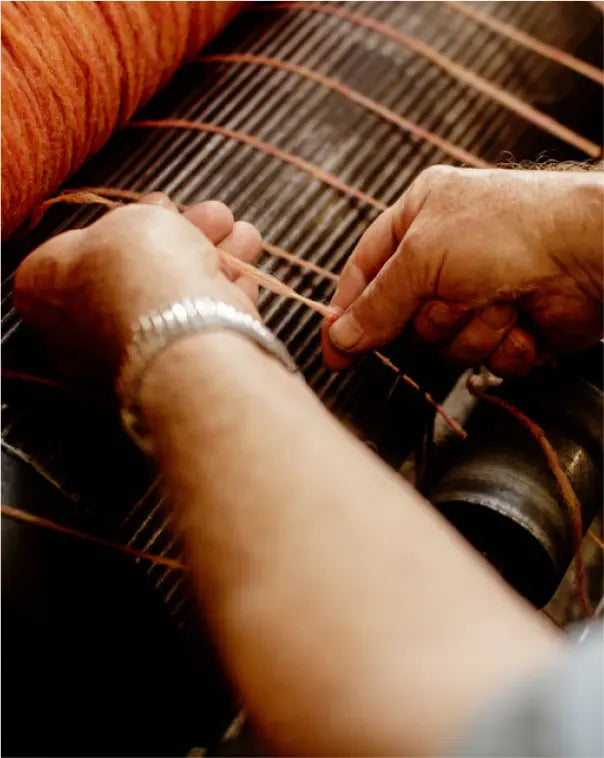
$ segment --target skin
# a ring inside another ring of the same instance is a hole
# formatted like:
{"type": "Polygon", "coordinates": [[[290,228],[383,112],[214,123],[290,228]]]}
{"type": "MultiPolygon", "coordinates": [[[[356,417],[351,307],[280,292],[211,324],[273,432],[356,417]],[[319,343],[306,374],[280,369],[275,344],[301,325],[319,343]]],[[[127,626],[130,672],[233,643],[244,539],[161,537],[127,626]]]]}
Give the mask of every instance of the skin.
{"type": "Polygon", "coordinates": [[[497,376],[521,376],[552,354],[574,352],[596,343],[602,335],[602,249],[604,214],[604,173],[597,171],[522,171],[461,169],[437,165],[424,171],[401,197],[368,228],[344,268],[332,304],[344,313],[334,324],[326,324],[323,335],[325,363],[336,371],[351,365],[352,356],[387,343],[408,327],[418,341],[435,345],[447,360],[465,367],[486,364],[497,376]]]}
{"type": "MultiPolygon", "coordinates": [[[[258,730],[275,752],[294,755],[434,755],[446,753],[460,730],[492,694],[553,658],[562,646],[556,629],[517,596],[470,546],[419,495],[331,417],[301,381],[240,335],[226,331],[195,334],[173,343],[149,365],[142,385],[140,402],[187,546],[200,604],[227,669],[258,730]]],[[[255,289],[221,269],[215,244],[248,261],[259,249],[258,233],[218,203],[202,203],[181,216],[166,198],[155,195],[142,204],[113,211],[86,229],[63,234],[45,243],[25,260],[16,273],[14,299],[25,319],[39,331],[62,365],[76,375],[114,380],[130,334],[130,324],[140,314],[184,296],[207,295],[223,299],[255,315],[255,289]]]]}

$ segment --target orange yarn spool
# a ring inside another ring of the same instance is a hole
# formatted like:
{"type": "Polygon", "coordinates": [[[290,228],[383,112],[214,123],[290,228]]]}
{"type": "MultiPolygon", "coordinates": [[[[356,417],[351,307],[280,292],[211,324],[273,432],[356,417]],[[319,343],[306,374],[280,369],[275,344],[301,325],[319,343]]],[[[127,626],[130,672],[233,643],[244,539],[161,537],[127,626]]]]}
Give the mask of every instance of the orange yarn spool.
{"type": "Polygon", "coordinates": [[[165,85],[181,64],[190,58],[226,24],[241,4],[236,2],[2,2],[2,237],[8,236],[43,199],[47,197],[93,153],[105,143],[115,129],[121,126],[160,88],[165,85]]]}

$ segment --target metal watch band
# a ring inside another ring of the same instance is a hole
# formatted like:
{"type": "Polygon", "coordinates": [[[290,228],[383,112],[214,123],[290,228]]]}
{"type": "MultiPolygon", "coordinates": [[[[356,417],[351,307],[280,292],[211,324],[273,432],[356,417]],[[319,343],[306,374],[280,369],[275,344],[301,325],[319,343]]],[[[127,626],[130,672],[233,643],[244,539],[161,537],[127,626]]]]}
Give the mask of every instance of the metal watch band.
{"type": "Polygon", "coordinates": [[[267,353],[278,359],[290,372],[299,373],[296,364],[283,343],[279,340],[258,320],[227,303],[205,297],[178,301],[142,316],[133,324],[131,338],[117,383],[117,389],[121,402],[121,418],[125,429],[141,449],[149,455],[153,454],[152,440],[143,420],[139,403],[140,390],[145,373],[154,359],[166,348],[179,339],[191,334],[209,330],[228,329],[242,334],[250,339],[267,353]]]}

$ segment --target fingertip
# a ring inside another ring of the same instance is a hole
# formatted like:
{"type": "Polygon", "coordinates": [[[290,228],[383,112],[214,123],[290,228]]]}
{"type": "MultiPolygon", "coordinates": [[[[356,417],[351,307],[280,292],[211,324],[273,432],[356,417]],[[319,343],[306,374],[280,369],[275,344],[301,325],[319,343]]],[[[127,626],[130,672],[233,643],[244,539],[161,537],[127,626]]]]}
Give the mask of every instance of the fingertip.
{"type": "Polygon", "coordinates": [[[138,202],[141,204],[160,206],[178,213],[178,208],[170,198],[164,192],[152,192],[141,197],[138,202]]]}
{"type": "Polygon", "coordinates": [[[333,344],[329,335],[329,329],[333,323],[333,319],[326,319],[321,328],[321,345],[324,363],[327,368],[332,371],[337,372],[347,369],[353,364],[355,360],[354,356],[347,355],[339,351],[333,344]]]}
{"type": "Polygon", "coordinates": [[[533,337],[527,332],[520,328],[513,328],[507,335],[491,356],[488,362],[491,372],[503,378],[521,377],[527,375],[535,366],[537,358],[537,351],[533,337]]]}
{"type": "Polygon", "coordinates": [[[183,213],[183,217],[195,225],[212,243],[217,244],[227,237],[233,230],[235,223],[234,217],[230,209],[224,204],[218,201],[211,200],[194,204],[183,213]]]}
{"type": "Polygon", "coordinates": [[[262,238],[260,233],[254,225],[246,221],[237,221],[234,225],[232,233],[238,235],[241,241],[241,245],[243,250],[242,259],[248,262],[252,262],[259,254],[262,248],[262,238]]]}

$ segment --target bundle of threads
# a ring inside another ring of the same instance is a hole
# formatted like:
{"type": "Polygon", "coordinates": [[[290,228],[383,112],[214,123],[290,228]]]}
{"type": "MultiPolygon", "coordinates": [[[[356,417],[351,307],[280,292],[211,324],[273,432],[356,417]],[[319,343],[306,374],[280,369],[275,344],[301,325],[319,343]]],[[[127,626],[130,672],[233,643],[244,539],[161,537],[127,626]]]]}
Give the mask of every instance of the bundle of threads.
{"type": "Polygon", "coordinates": [[[241,3],[226,2],[4,2],[1,7],[2,39],[2,238],[11,234],[41,200],[46,198],[92,154],[173,76],[176,70],[218,32],[236,12],[241,3]]]}

